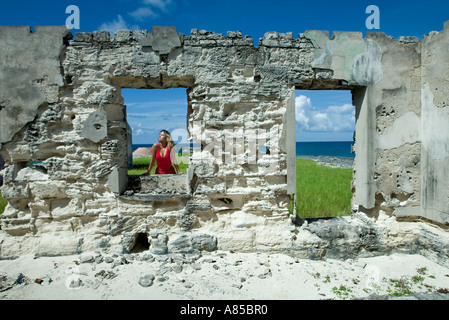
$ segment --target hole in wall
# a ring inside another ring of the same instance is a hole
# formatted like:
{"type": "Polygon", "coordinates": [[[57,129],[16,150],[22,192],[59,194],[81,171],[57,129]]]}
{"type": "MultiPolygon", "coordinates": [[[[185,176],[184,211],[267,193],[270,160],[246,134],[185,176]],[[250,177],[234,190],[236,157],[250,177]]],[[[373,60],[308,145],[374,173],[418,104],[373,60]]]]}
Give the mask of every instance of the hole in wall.
{"type": "Polygon", "coordinates": [[[217,200],[221,201],[226,204],[231,204],[233,202],[232,199],[228,198],[220,198],[217,200]]]}
{"type": "Polygon", "coordinates": [[[136,253],[143,252],[149,250],[150,246],[150,244],[148,240],[148,235],[145,233],[137,233],[134,238],[134,243],[131,249],[130,250],[131,253],[136,253]]]}
{"type": "Polygon", "coordinates": [[[47,174],[47,169],[43,163],[43,161],[30,161],[27,163],[27,167],[34,169],[42,173],[47,174]]]}

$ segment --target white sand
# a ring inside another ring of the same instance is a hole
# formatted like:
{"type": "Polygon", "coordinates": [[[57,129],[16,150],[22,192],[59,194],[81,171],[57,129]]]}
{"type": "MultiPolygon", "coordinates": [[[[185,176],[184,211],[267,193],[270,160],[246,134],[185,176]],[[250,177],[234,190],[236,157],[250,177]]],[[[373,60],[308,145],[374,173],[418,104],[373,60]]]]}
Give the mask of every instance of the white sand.
{"type": "Polygon", "coordinates": [[[420,255],[411,255],[397,254],[346,261],[333,260],[317,261],[297,259],[281,254],[213,252],[209,254],[204,254],[196,261],[197,265],[182,263],[182,271],[178,273],[171,269],[178,263],[154,261],[139,261],[141,254],[134,254],[135,260],[129,263],[115,266],[111,263],[102,262],[79,263],[81,256],[47,257],[35,258],[27,256],[14,260],[0,260],[0,299],[68,299],[107,300],[111,299],[190,300],[291,300],[348,299],[366,297],[372,294],[387,294],[400,291],[391,280],[399,279],[414,292],[436,291],[441,288],[449,289],[449,269],[435,263],[420,255]],[[139,278],[152,273],[156,278],[150,287],[144,287],[139,284],[139,278]],[[25,281],[21,284],[12,284],[18,277],[19,273],[23,274],[25,281]],[[44,280],[41,284],[35,283],[36,278],[44,280]],[[81,283],[79,287],[71,288],[70,283],[74,286],[81,283]],[[200,266],[200,270],[193,268],[200,266]]]}

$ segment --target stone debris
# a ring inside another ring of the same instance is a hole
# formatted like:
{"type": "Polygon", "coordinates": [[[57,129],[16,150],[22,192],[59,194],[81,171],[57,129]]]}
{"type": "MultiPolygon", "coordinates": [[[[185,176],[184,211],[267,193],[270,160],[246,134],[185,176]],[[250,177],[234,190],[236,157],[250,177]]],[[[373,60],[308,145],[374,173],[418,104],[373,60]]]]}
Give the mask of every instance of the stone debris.
{"type": "Polygon", "coordinates": [[[80,263],[90,263],[95,261],[95,259],[93,255],[88,254],[84,254],[82,255],[81,255],[80,259],[80,263]]]}
{"type": "Polygon", "coordinates": [[[270,276],[272,276],[272,273],[270,268],[265,267],[262,271],[258,276],[260,279],[264,279],[270,276]]]}
{"type": "Polygon", "coordinates": [[[151,274],[147,274],[139,279],[139,284],[143,287],[148,287],[152,286],[155,278],[155,276],[151,274]]]}
{"type": "Polygon", "coordinates": [[[99,272],[95,274],[95,277],[99,277],[103,279],[112,279],[116,277],[117,276],[114,272],[110,271],[100,270],[99,272]]]}
{"type": "MultiPolygon", "coordinates": [[[[140,265],[141,274],[135,274],[133,278],[134,284],[143,288],[156,287],[167,292],[185,297],[193,298],[196,290],[209,290],[211,294],[223,296],[243,292],[254,282],[267,282],[271,287],[274,279],[280,280],[288,270],[299,263],[302,269],[307,270],[308,277],[314,279],[316,288],[320,293],[322,299],[343,299],[388,300],[398,299],[405,300],[419,300],[436,299],[449,300],[448,289],[435,287],[432,292],[423,293],[403,294],[399,297],[386,294],[375,294],[356,296],[349,295],[347,291],[349,286],[363,286],[366,279],[355,277],[346,279],[340,278],[344,275],[339,271],[344,262],[337,261],[322,261],[319,269],[310,268],[308,261],[288,256],[278,257],[264,253],[249,256],[231,253],[215,252],[205,254],[189,255],[179,253],[158,256],[147,252],[127,254],[111,254],[95,252],[79,255],[72,268],[66,270],[67,279],[64,285],[69,289],[78,290],[82,288],[97,290],[103,286],[109,286],[127,276],[126,266],[140,265]],[[332,288],[333,296],[323,288],[329,283],[338,281],[346,285],[332,288]],[[217,269],[221,270],[219,276],[226,280],[220,284],[212,280],[217,269]],[[104,257],[100,263],[90,257],[104,257]],[[113,269],[114,262],[119,263],[113,269]],[[195,281],[202,281],[198,286],[195,281]],[[155,259],[148,259],[151,255],[155,259]],[[193,278],[194,273],[198,275],[193,278]],[[108,263],[110,259],[114,261],[108,263]]],[[[42,287],[53,286],[54,278],[47,276],[37,277],[32,279],[23,273],[12,275],[0,273],[0,292],[8,292],[15,288],[26,288],[34,285],[42,287]]],[[[370,267],[365,261],[347,259],[346,263],[351,272],[358,274],[368,272],[370,267]]],[[[426,272],[426,268],[422,268],[416,271],[421,275],[431,277],[432,273],[426,272]]],[[[53,269],[58,269],[59,265],[55,263],[53,269]]],[[[129,282],[130,288],[134,285],[129,282]]],[[[304,285],[308,282],[305,278],[304,285]]]]}
{"type": "Polygon", "coordinates": [[[42,278],[36,278],[34,282],[41,285],[49,285],[54,281],[49,277],[44,277],[42,278]]]}
{"type": "Polygon", "coordinates": [[[108,263],[112,263],[114,260],[112,257],[108,256],[107,255],[104,259],[105,262],[108,263]]]}
{"type": "Polygon", "coordinates": [[[201,270],[201,264],[199,263],[192,263],[191,266],[194,270],[201,270]]]}

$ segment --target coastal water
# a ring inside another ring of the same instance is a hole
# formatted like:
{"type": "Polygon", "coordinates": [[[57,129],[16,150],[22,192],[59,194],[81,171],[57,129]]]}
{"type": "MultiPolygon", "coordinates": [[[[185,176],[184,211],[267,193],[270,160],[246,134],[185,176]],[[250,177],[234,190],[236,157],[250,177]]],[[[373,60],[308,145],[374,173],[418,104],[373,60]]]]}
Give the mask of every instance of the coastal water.
{"type": "Polygon", "coordinates": [[[296,156],[328,156],[343,157],[354,158],[355,154],[351,153],[351,145],[354,143],[351,141],[340,141],[336,142],[296,142],[296,156]]]}
{"type": "MultiPolygon", "coordinates": [[[[330,156],[343,157],[354,158],[355,154],[351,153],[351,145],[354,143],[351,141],[339,141],[337,142],[296,142],[296,156],[330,156]]],[[[137,148],[144,147],[151,147],[153,144],[133,144],[132,149],[133,153],[137,148]]]]}

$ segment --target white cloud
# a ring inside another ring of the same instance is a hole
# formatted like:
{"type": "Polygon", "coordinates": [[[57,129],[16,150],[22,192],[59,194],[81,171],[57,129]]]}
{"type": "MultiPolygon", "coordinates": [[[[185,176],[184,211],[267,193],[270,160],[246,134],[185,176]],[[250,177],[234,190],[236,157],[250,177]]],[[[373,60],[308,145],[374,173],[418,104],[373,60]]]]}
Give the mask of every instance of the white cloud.
{"type": "Polygon", "coordinates": [[[130,15],[137,20],[142,21],[149,17],[156,17],[158,16],[154,11],[147,7],[141,7],[130,13],[128,14],[130,15]]]}
{"type": "Polygon", "coordinates": [[[168,13],[168,6],[173,2],[170,0],[141,0],[144,6],[140,7],[133,11],[128,13],[131,16],[138,21],[143,21],[149,18],[156,18],[160,16],[156,11],[161,11],[164,13],[168,13]]]}
{"type": "Polygon", "coordinates": [[[98,29],[99,30],[104,30],[108,31],[112,34],[115,34],[116,31],[121,30],[136,30],[140,28],[137,26],[131,26],[127,24],[121,15],[118,15],[117,19],[114,20],[110,22],[103,23],[98,29]]]}
{"type": "Polygon", "coordinates": [[[132,129],[133,143],[144,143],[157,141],[158,135],[161,129],[165,129],[172,133],[172,136],[175,141],[180,141],[187,142],[186,137],[187,133],[186,129],[186,115],[175,115],[160,113],[127,113],[127,120],[132,129]]]}
{"type": "Polygon", "coordinates": [[[167,8],[171,3],[173,1],[169,0],[143,0],[143,3],[151,6],[156,7],[160,9],[165,12],[167,11],[167,8]]]}
{"type": "Polygon", "coordinates": [[[312,126],[310,127],[310,131],[329,131],[332,126],[332,122],[328,119],[328,115],[325,113],[316,112],[311,115],[312,122],[312,126]]]}
{"type": "Polygon", "coordinates": [[[186,127],[181,125],[178,126],[172,122],[166,122],[158,121],[157,124],[150,122],[146,125],[141,123],[129,123],[132,129],[132,136],[133,144],[151,144],[157,141],[160,130],[163,129],[167,130],[170,132],[175,143],[188,143],[188,135],[186,127]]]}
{"type": "Polygon", "coordinates": [[[137,136],[144,135],[145,132],[143,128],[142,130],[142,124],[140,123],[138,123],[136,127],[132,128],[132,132],[133,136],[137,136]]]}
{"type": "Polygon", "coordinates": [[[309,130],[309,119],[307,115],[306,116],[306,112],[309,113],[309,111],[312,107],[310,98],[307,97],[303,95],[301,95],[295,98],[296,112],[296,120],[299,124],[304,130],[309,130]]]}
{"type": "Polygon", "coordinates": [[[329,112],[338,113],[348,113],[353,112],[355,108],[353,105],[349,104],[345,104],[341,106],[329,106],[328,109],[329,112]]]}
{"type": "MultiPolygon", "coordinates": [[[[172,4],[172,0],[142,0],[141,3],[144,4],[133,11],[127,13],[135,20],[140,22],[144,21],[148,18],[158,18],[159,16],[158,11],[165,13],[168,13],[168,7],[172,4]]],[[[138,30],[141,28],[137,25],[131,25],[126,22],[120,13],[113,21],[103,23],[97,30],[108,30],[111,34],[115,34],[119,30],[138,30]]]]}
{"type": "Polygon", "coordinates": [[[296,119],[299,129],[303,131],[312,131],[316,132],[321,131],[355,131],[355,107],[350,104],[346,104],[338,106],[334,105],[321,109],[315,108],[312,104],[311,99],[303,95],[301,95],[295,98],[296,114],[296,119]]]}

